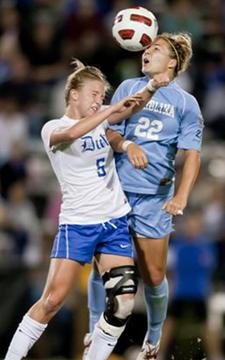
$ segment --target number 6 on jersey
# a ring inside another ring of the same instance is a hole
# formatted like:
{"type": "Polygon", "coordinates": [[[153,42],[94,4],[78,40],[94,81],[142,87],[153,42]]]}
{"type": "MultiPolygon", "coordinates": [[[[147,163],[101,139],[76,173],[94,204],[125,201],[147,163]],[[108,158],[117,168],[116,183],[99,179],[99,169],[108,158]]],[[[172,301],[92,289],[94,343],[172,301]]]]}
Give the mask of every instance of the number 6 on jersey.
{"type": "Polygon", "coordinates": [[[104,158],[100,158],[96,160],[97,172],[98,176],[100,177],[104,177],[106,175],[105,164],[105,158],[103,157],[104,158]]]}

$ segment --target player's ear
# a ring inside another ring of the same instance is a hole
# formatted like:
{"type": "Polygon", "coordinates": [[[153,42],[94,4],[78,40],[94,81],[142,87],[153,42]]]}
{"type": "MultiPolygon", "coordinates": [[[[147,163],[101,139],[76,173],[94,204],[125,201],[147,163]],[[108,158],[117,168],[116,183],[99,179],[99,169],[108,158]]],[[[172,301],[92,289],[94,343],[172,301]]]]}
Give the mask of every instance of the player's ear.
{"type": "Polygon", "coordinates": [[[74,89],[71,89],[70,92],[70,98],[71,96],[72,100],[76,100],[74,101],[78,100],[78,91],[74,89]]]}
{"type": "Polygon", "coordinates": [[[177,65],[177,60],[175,59],[170,59],[168,64],[168,68],[171,69],[175,69],[177,65]]]}

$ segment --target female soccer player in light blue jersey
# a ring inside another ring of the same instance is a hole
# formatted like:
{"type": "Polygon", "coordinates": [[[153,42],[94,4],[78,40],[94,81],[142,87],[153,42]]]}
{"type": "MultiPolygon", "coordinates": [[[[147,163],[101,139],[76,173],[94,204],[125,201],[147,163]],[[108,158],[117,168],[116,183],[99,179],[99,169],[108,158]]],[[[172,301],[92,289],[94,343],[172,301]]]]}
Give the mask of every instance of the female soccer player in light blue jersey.
{"type": "MultiPolygon", "coordinates": [[[[98,270],[102,275],[107,294],[107,308],[102,314],[98,324],[93,333],[93,341],[86,356],[87,360],[106,360],[112,351],[132,311],[137,285],[137,277],[132,255],[132,244],[128,229],[126,215],[130,211],[130,207],[122,190],[116,170],[112,151],[106,136],[106,130],[109,124],[113,124],[129,116],[141,106],[150,98],[151,94],[145,89],[138,95],[128,97],[102,110],[101,108],[108,84],[100,70],[94,67],[86,66],[75,60],[76,69],[68,78],[65,90],[66,111],[62,118],[47,122],[42,129],[42,138],[46,152],[48,156],[61,188],[62,194],[62,203],[59,218],[59,229],[52,248],[50,267],[45,287],[41,298],[30,308],[17,328],[6,355],[5,360],[19,360],[25,357],[32,346],[39,338],[45,329],[48,323],[61,307],[83,264],[91,262],[94,256],[98,264],[98,270]]],[[[168,83],[168,74],[160,74],[150,81],[149,86],[161,86],[168,83]]]]}
{"type": "MultiPolygon", "coordinates": [[[[125,96],[131,95],[139,91],[148,84],[150,78],[161,72],[166,72],[171,82],[168,86],[158,89],[143,109],[118,125],[114,126],[108,137],[112,146],[117,153],[117,169],[121,183],[132,209],[129,215],[129,223],[134,236],[140,270],[145,286],[145,296],[148,319],[148,330],[138,360],[156,359],[158,354],[163,323],[166,317],[168,298],[168,286],[166,278],[166,266],[169,235],[173,231],[172,216],[181,215],[187,204],[188,198],[199,171],[200,161],[200,153],[203,125],[202,115],[197,102],[195,98],[180,87],[174,79],[188,67],[192,54],[191,38],[186,34],[180,33],[176,34],[164,33],[157,37],[151,46],[142,55],[142,71],[145,76],[124,81],[118,88],[113,96],[112,103],[117,102],[125,96]],[[183,152],[184,160],[181,178],[174,192],[175,170],[175,158],[178,150],[183,152]],[[141,149],[144,149],[145,158],[141,149]]],[[[90,332],[104,304],[104,300],[96,302],[95,299],[104,299],[104,294],[97,271],[93,271],[89,283],[90,332]]],[[[148,86],[150,93],[154,93],[154,88],[148,86]]]]}

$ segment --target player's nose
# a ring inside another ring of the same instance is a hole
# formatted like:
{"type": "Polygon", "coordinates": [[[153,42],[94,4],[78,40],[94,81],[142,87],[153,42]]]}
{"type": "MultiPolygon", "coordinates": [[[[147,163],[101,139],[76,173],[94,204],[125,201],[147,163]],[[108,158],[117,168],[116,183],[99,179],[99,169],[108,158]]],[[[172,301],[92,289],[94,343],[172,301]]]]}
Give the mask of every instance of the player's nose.
{"type": "Polygon", "coordinates": [[[103,100],[101,96],[97,97],[96,96],[95,102],[97,106],[101,106],[103,102],[103,100]]]}

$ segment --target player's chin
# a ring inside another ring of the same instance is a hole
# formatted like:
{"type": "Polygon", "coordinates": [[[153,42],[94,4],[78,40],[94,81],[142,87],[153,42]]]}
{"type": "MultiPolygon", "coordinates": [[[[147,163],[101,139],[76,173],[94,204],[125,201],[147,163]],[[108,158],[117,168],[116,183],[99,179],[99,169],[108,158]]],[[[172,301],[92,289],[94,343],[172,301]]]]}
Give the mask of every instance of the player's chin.
{"type": "Polygon", "coordinates": [[[149,77],[149,71],[148,67],[144,64],[142,66],[142,70],[141,70],[144,75],[148,75],[149,77]]]}
{"type": "Polygon", "coordinates": [[[141,70],[144,75],[146,70],[145,68],[145,64],[142,64],[142,69],[141,70]]]}

